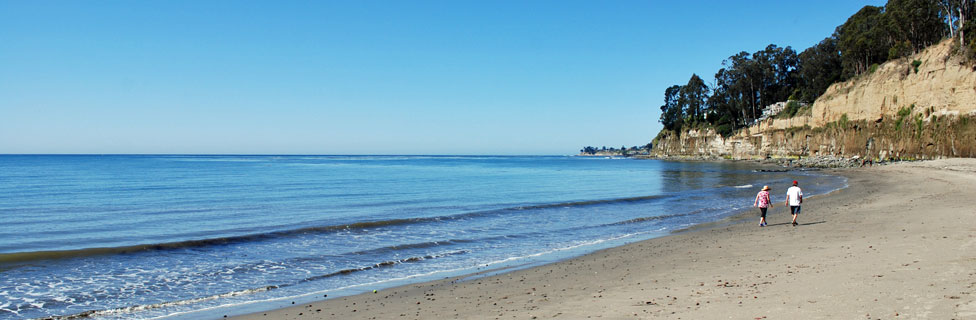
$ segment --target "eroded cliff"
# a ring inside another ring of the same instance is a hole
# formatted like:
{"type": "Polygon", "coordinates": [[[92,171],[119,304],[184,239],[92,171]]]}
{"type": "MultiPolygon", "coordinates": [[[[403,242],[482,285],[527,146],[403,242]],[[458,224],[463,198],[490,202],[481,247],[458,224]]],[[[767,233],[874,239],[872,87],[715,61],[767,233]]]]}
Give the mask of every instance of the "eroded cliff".
{"type": "Polygon", "coordinates": [[[742,130],[730,137],[723,137],[709,129],[663,134],[654,144],[652,155],[662,157],[716,158],[741,159],[817,156],[858,157],[872,159],[923,159],[943,157],[976,157],[976,68],[951,54],[952,41],[945,41],[911,57],[889,62],[879,66],[876,71],[845,82],[834,84],[813,103],[811,114],[787,119],[769,119],[742,130]]]}

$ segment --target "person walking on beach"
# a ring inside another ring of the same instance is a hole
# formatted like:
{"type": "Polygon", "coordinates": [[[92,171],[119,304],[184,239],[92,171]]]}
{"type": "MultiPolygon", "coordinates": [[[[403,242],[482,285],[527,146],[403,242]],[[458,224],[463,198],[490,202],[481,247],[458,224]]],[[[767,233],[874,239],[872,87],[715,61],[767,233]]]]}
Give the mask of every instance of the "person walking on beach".
{"type": "Polygon", "coordinates": [[[758,193],[754,202],[754,206],[759,208],[761,213],[761,217],[759,225],[761,228],[767,225],[766,221],[766,217],[767,209],[771,207],[771,204],[769,192],[770,188],[768,186],[764,186],[760,192],[758,193]]]}
{"type": "Polygon", "coordinates": [[[797,223],[796,220],[798,215],[801,211],[802,197],[803,197],[802,190],[798,186],[798,181],[794,180],[793,182],[793,186],[787,190],[787,194],[786,205],[790,206],[790,211],[792,215],[792,225],[796,227],[797,223]]]}

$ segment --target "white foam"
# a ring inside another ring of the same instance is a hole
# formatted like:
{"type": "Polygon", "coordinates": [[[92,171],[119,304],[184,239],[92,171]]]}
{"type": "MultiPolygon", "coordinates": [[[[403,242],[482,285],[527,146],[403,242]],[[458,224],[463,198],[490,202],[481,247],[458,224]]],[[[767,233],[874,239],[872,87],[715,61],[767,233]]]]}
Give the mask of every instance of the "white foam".
{"type": "MultiPolygon", "coordinates": [[[[164,303],[160,304],[146,305],[140,305],[100,311],[96,312],[97,315],[116,315],[130,313],[169,306],[173,306],[186,305],[225,298],[266,291],[274,288],[272,287],[263,287],[265,288],[250,289],[237,291],[204,297],[164,303]]],[[[176,313],[167,316],[157,317],[157,319],[175,315],[176,313]]]]}
{"type": "Polygon", "coordinates": [[[9,312],[17,316],[20,316],[19,312],[15,310],[8,309],[4,307],[0,306],[0,311],[4,311],[9,312]]]}
{"type": "Polygon", "coordinates": [[[322,290],[296,295],[257,300],[253,300],[235,303],[230,303],[196,309],[188,311],[175,312],[167,315],[155,317],[149,319],[163,319],[191,314],[200,312],[220,309],[237,307],[261,303],[267,303],[284,301],[305,298],[320,295],[324,293],[336,292],[365,287],[378,287],[386,283],[410,280],[415,278],[432,276],[437,274],[448,273],[453,273],[471,269],[466,267],[452,270],[443,270],[420,274],[371,282],[367,283],[351,285],[347,286],[322,290]]]}
{"type": "Polygon", "coordinates": [[[734,186],[734,188],[742,189],[745,188],[752,188],[753,186],[752,184],[748,184],[746,185],[734,186]]]}
{"type": "MultiPolygon", "coordinates": [[[[498,265],[503,267],[513,262],[547,255],[563,251],[576,249],[645,234],[663,231],[659,230],[631,233],[605,239],[592,240],[564,247],[526,255],[506,258],[472,266],[427,272],[363,283],[287,296],[264,299],[222,304],[209,307],[198,308],[193,310],[174,312],[167,315],[155,317],[149,319],[164,319],[174,317],[179,317],[200,312],[223,309],[231,309],[248,305],[280,302],[320,296],[328,293],[341,292],[354,289],[367,288],[387,287],[387,284],[409,282],[415,279],[431,279],[438,275],[449,275],[472,272],[483,267],[498,265]]],[[[202,298],[193,302],[202,302],[202,298]]]]}

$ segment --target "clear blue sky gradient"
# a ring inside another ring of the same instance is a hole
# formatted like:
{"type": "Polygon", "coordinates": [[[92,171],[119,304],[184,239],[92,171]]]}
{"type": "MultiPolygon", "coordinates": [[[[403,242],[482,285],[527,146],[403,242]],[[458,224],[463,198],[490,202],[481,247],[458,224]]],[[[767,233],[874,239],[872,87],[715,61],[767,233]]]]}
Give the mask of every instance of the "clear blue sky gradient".
{"type": "Polygon", "coordinates": [[[724,59],[740,51],[756,52],[771,43],[801,51],[821,40],[864,5],[884,5],[883,1],[368,1],[0,1],[0,153],[403,154],[575,154],[582,146],[646,145],[661,128],[658,121],[665,87],[685,83],[694,72],[710,83],[724,59]]]}

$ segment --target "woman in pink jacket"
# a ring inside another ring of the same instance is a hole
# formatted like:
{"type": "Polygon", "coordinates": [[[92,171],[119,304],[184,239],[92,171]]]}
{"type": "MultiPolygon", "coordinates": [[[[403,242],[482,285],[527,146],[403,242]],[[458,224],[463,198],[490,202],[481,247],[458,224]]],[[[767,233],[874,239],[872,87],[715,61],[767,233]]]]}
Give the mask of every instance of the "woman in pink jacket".
{"type": "Polygon", "coordinates": [[[759,226],[762,227],[766,226],[766,217],[767,209],[771,207],[771,202],[769,192],[770,188],[768,186],[764,186],[760,192],[758,193],[754,202],[754,206],[759,208],[761,212],[761,217],[760,221],[759,226]]]}

